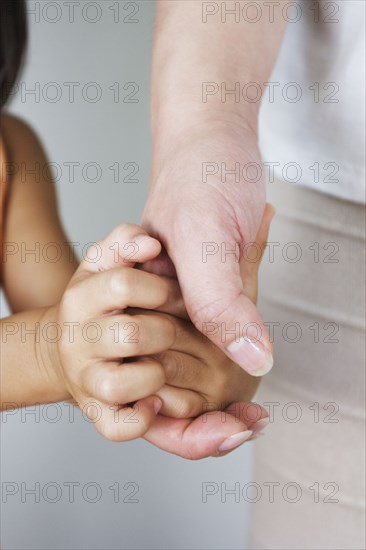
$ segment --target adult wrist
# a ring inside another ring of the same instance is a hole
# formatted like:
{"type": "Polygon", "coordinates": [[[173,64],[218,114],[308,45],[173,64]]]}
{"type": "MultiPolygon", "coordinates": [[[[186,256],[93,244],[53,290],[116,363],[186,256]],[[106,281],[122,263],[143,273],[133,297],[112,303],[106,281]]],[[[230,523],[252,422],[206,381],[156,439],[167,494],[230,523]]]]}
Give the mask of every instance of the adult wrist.
{"type": "Polygon", "coordinates": [[[182,125],[167,130],[164,126],[157,128],[153,136],[152,166],[151,177],[152,185],[166,165],[171,163],[176,164],[179,157],[183,155],[186,149],[191,149],[202,144],[213,144],[216,149],[235,158],[240,158],[241,153],[248,154],[248,149],[258,149],[258,126],[256,116],[252,115],[245,117],[237,113],[228,114],[224,112],[212,111],[189,117],[194,120],[187,121],[182,125]]]}

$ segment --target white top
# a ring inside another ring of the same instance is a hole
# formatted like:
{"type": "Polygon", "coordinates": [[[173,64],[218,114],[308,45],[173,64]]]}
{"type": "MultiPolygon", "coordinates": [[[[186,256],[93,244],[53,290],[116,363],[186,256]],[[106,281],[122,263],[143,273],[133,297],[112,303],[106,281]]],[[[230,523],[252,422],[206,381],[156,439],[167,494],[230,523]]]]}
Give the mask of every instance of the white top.
{"type": "Polygon", "coordinates": [[[364,104],[365,84],[365,2],[349,0],[333,2],[321,1],[317,3],[304,0],[295,2],[293,10],[284,13],[286,17],[295,21],[289,22],[278,59],[262,102],[260,121],[260,143],[266,171],[272,182],[274,177],[314,188],[322,192],[356,202],[365,202],[365,108],[364,104]]]}

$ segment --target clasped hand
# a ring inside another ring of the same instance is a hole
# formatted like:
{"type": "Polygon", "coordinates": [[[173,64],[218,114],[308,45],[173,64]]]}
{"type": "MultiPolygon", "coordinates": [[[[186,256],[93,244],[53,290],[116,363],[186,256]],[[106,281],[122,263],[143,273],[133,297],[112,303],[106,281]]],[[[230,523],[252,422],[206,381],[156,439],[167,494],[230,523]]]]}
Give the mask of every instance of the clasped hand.
{"type": "MultiPolygon", "coordinates": [[[[73,340],[64,336],[48,351],[52,356],[51,360],[71,399],[88,415],[89,406],[97,404],[101,413],[94,423],[96,430],[110,441],[125,441],[142,437],[164,450],[191,459],[223,455],[250,438],[266,424],[267,414],[260,406],[250,402],[260,379],[246,373],[192,325],[186,313],[178,282],[174,277],[164,277],[144,271],[144,267],[161,253],[161,244],[137,225],[121,225],[100,243],[102,254],[97,263],[83,261],[68,286],[60,303],[49,313],[61,326],[72,321],[76,327],[73,340]],[[85,326],[95,327],[98,338],[85,340],[85,326]],[[134,252],[131,256],[131,243],[134,243],[134,252]]],[[[243,278],[244,292],[252,301],[256,301],[259,260],[247,265],[243,278]]],[[[273,210],[267,205],[257,239],[258,246],[264,249],[273,210]]]]}

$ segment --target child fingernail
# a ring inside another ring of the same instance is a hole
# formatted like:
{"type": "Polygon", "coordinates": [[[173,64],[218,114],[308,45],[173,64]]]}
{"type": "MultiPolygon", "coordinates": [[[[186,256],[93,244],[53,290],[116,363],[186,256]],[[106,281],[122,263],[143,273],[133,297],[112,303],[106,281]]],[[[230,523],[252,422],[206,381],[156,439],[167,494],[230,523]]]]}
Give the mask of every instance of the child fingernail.
{"type": "Polygon", "coordinates": [[[236,448],[250,438],[253,432],[251,430],[247,430],[247,431],[240,432],[229,437],[219,446],[218,451],[221,452],[227,451],[236,448]]]}
{"type": "Polygon", "coordinates": [[[155,398],[157,399],[154,399],[153,406],[155,412],[157,415],[162,406],[162,402],[159,398],[155,398]]]}

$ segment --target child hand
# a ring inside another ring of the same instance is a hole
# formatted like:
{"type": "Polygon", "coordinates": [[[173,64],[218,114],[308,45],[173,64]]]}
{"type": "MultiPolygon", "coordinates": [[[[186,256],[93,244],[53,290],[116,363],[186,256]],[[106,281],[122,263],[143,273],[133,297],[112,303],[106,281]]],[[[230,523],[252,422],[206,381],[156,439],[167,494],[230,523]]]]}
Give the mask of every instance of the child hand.
{"type": "Polygon", "coordinates": [[[52,356],[71,396],[87,416],[93,420],[96,428],[102,435],[111,440],[125,441],[142,436],[152,424],[162,404],[156,393],[165,383],[164,369],[158,361],[148,356],[162,352],[171,346],[175,339],[175,326],[168,317],[157,313],[140,313],[131,317],[123,311],[129,306],[148,309],[156,309],[167,301],[168,287],[162,278],[133,268],[134,264],[154,258],[160,251],[160,244],[136,225],[121,225],[106,238],[98,246],[100,258],[95,262],[84,260],[70,282],[59,305],[50,314],[64,330],[57,346],[51,346],[52,356]],[[132,357],[138,357],[132,363],[128,360],[132,357]]]}

